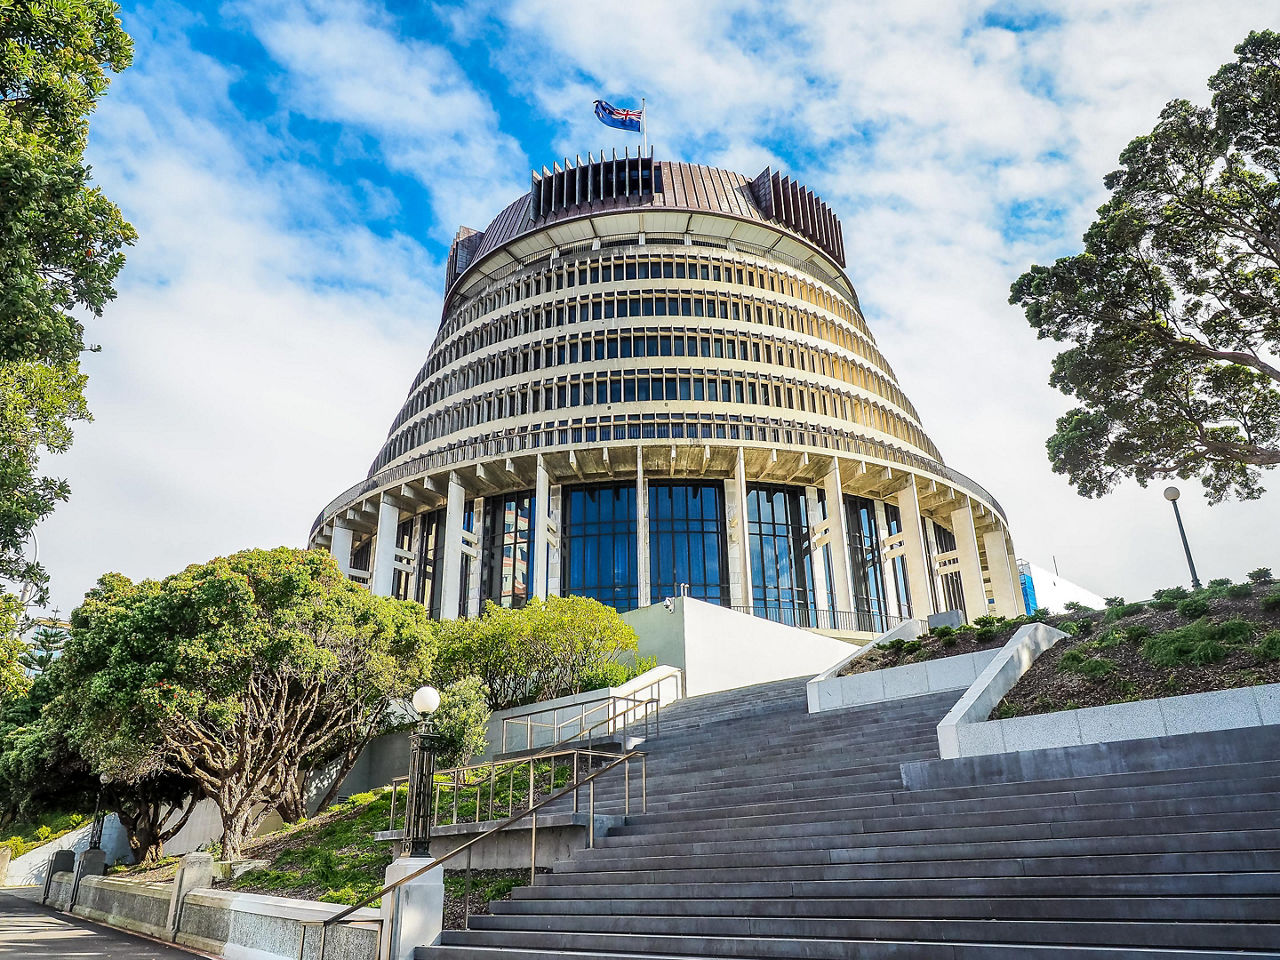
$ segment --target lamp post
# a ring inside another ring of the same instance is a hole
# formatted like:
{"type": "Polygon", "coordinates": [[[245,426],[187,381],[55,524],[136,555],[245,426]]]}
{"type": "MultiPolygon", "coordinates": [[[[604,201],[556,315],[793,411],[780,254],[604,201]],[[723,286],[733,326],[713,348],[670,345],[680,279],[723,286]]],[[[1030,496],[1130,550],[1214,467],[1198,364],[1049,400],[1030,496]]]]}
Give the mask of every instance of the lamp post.
{"type": "Polygon", "coordinates": [[[431,728],[430,717],[440,705],[440,693],[432,686],[423,686],[414,692],[411,701],[419,721],[412,739],[411,760],[403,848],[405,854],[411,857],[428,857],[431,831],[435,736],[431,728]]]}
{"type": "Polygon", "coordinates": [[[1201,584],[1198,578],[1185,532],[1177,502],[1180,495],[1179,487],[1169,486],[1164,491],[1164,496],[1172,505],[1179,532],[1190,572],[1193,589],[1200,590],[1201,584]]]}
{"type": "Polygon", "coordinates": [[[105,818],[102,809],[103,792],[110,778],[105,773],[100,775],[94,814],[92,822],[88,850],[100,850],[105,818]]]}

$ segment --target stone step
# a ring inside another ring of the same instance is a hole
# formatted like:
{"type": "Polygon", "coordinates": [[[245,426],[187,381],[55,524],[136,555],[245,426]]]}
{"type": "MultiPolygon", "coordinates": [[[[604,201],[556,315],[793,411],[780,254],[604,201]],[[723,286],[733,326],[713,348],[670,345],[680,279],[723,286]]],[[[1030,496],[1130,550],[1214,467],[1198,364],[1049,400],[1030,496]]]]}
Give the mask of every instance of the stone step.
{"type": "Polygon", "coordinates": [[[452,931],[443,942],[468,943],[476,933],[494,932],[499,940],[526,942],[531,934],[548,932],[566,935],[624,935],[641,937],[686,938],[767,938],[781,956],[807,956],[803,944],[816,940],[962,941],[996,943],[1054,943],[1074,945],[1253,950],[1280,949],[1280,923],[1186,922],[1175,923],[1057,919],[1050,923],[1040,920],[1010,919],[824,918],[759,916],[751,907],[741,916],[527,915],[494,915],[473,917],[470,932],[452,931]]]}

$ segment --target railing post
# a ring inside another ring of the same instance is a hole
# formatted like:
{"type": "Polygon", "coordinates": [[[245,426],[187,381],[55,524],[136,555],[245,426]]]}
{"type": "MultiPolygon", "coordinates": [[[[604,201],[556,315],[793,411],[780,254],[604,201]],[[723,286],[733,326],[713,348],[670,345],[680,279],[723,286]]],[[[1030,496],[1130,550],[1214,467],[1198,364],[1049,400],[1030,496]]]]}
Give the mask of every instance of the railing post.
{"type": "MultiPolygon", "coordinates": [[[[574,749],[572,758],[573,766],[573,780],[575,784],[577,783],[580,760],[578,751],[574,749]]],[[[573,811],[575,814],[579,812],[580,787],[576,785],[573,794],[573,811]]]]}
{"type": "Polygon", "coordinates": [[[469,929],[469,911],[470,905],[472,860],[473,848],[469,848],[467,852],[467,861],[465,882],[464,903],[464,930],[469,929]]]}
{"type": "Polygon", "coordinates": [[[642,802],[641,813],[647,813],[647,754],[641,754],[641,763],[642,767],[641,774],[642,796],[642,802]]]}
{"type": "Polygon", "coordinates": [[[489,819],[494,819],[494,794],[495,790],[496,762],[490,765],[489,788],[489,819]]]}
{"type": "Polygon", "coordinates": [[[630,809],[630,780],[629,765],[630,761],[628,758],[624,763],[624,816],[629,815],[630,809]]]}
{"type": "Polygon", "coordinates": [[[531,857],[530,884],[533,884],[536,873],[536,849],[537,827],[537,810],[532,813],[531,832],[531,857]]]}
{"type": "Polygon", "coordinates": [[[531,757],[529,761],[529,780],[528,803],[530,810],[534,804],[535,776],[534,761],[531,757]]]}
{"type": "Polygon", "coordinates": [[[589,805],[588,844],[589,848],[594,848],[595,830],[595,779],[589,780],[589,805]]]}

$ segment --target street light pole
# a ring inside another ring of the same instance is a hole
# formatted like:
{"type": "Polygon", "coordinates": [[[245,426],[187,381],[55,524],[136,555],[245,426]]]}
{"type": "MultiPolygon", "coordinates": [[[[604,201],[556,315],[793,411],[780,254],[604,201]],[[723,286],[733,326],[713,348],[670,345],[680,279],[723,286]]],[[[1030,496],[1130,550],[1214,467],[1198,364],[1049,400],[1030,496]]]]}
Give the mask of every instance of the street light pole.
{"type": "Polygon", "coordinates": [[[1189,567],[1193,589],[1197,590],[1201,589],[1201,584],[1197,575],[1177,502],[1181,491],[1175,486],[1168,486],[1164,492],[1164,496],[1172,505],[1187,562],[1189,567]]]}
{"type": "Polygon", "coordinates": [[[430,717],[439,706],[440,696],[434,687],[424,686],[415,691],[411,702],[420,719],[412,739],[410,770],[403,847],[404,854],[411,857],[429,857],[432,813],[431,807],[434,784],[434,756],[435,736],[431,728],[430,717]]]}

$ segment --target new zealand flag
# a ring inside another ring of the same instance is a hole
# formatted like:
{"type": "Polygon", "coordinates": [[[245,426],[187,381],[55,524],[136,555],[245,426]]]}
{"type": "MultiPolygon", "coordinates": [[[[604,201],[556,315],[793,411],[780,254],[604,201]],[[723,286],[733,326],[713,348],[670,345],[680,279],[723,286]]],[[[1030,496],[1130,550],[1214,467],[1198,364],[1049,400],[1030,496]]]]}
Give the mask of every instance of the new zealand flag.
{"type": "Polygon", "coordinates": [[[605,125],[619,129],[640,132],[643,118],[643,111],[631,110],[617,108],[602,100],[595,100],[594,104],[596,117],[605,125]]]}

